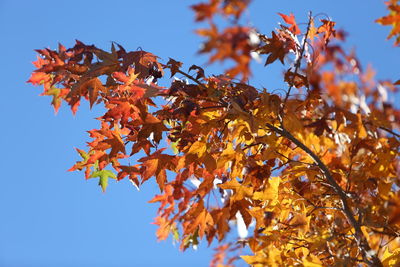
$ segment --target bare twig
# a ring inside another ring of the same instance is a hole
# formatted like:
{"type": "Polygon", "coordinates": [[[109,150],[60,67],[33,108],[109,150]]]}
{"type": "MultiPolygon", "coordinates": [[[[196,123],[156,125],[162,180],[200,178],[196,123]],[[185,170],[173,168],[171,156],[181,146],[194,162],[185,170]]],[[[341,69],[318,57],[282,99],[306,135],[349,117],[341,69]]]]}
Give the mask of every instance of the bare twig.
{"type": "Polygon", "coordinates": [[[294,66],[295,66],[294,72],[292,78],[292,80],[286,93],[283,103],[279,112],[281,119],[283,119],[282,114],[285,108],[286,104],[287,101],[290,95],[291,89],[293,88],[294,84],[294,79],[299,70],[301,65],[301,61],[305,50],[306,42],[310,30],[312,18],[312,13],[310,10],[309,15],[309,17],[306,34],[305,33],[304,39],[300,52],[300,54],[296,61],[294,66]]]}

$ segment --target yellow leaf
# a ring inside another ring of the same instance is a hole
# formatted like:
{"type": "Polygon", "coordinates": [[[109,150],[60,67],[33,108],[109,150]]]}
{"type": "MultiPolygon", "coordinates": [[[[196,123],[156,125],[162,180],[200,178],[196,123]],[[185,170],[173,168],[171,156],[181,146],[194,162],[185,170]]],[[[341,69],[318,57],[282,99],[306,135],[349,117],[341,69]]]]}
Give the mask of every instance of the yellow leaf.
{"type": "Polygon", "coordinates": [[[204,154],[206,152],[207,148],[205,143],[201,141],[195,141],[191,146],[188,152],[186,153],[191,154],[197,154],[197,155],[200,159],[204,154]]]}
{"type": "Polygon", "coordinates": [[[266,263],[269,263],[266,260],[265,256],[261,255],[242,255],[244,256],[240,256],[244,261],[254,267],[261,267],[265,266],[266,263]]]}
{"type": "Polygon", "coordinates": [[[319,267],[323,266],[321,262],[317,257],[313,255],[309,255],[309,256],[303,259],[303,266],[306,267],[319,267]]]}
{"type": "Polygon", "coordinates": [[[301,122],[294,113],[287,113],[284,118],[284,126],[289,132],[294,133],[299,132],[303,130],[303,126],[301,122]]]}
{"type": "Polygon", "coordinates": [[[253,199],[257,200],[261,200],[263,201],[270,200],[274,202],[269,204],[275,205],[277,203],[275,203],[278,199],[279,187],[280,181],[279,177],[273,177],[268,180],[268,186],[266,186],[264,190],[260,192],[255,192],[253,196],[253,199]]]}
{"type": "Polygon", "coordinates": [[[270,245],[264,249],[264,251],[257,252],[256,255],[251,255],[241,256],[243,260],[244,260],[253,267],[261,267],[268,266],[273,267],[284,266],[282,260],[281,256],[282,252],[281,250],[272,245],[270,245]]]}
{"type": "Polygon", "coordinates": [[[305,144],[312,148],[312,150],[314,150],[318,155],[321,151],[320,140],[320,138],[313,133],[307,133],[307,134],[304,139],[305,139],[305,144]]]}
{"type": "Polygon", "coordinates": [[[311,217],[309,215],[308,217],[304,214],[300,213],[296,213],[295,215],[294,213],[294,218],[290,220],[290,226],[293,227],[298,228],[299,233],[303,234],[309,231],[311,217]]]}
{"type": "Polygon", "coordinates": [[[384,181],[379,181],[378,184],[378,190],[380,197],[381,197],[386,200],[387,198],[388,200],[389,193],[392,187],[392,183],[387,183],[384,181]]]}
{"type": "Polygon", "coordinates": [[[393,252],[389,252],[389,250],[387,247],[382,257],[382,263],[384,267],[392,267],[399,266],[400,262],[400,248],[395,249],[393,252]]]}
{"type": "Polygon", "coordinates": [[[251,186],[247,186],[239,183],[236,178],[233,179],[218,186],[223,189],[229,189],[234,190],[234,194],[231,198],[232,201],[238,201],[244,198],[245,197],[250,197],[253,193],[253,189],[251,186]]]}
{"type": "Polygon", "coordinates": [[[360,113],[357,113],[358,123],[357,122],[358,126],[358,137],[361,139],[363,139],[367,137],[367,133],[363,125],[362,118],[360,113]]]}
{"type": "Polygon", "coordinates": [[[295,253],[297,257],[301,258],[305,257],[309,255],[309,249],[304,247],[300,247],[300,248],[295,249],[295,253]]]}
{"type": "Polygon", "coordinates": [[[227,162],[232,160],[235,159],[235,153],[236,153],[233,147],[232,143],[228,143],[226,148],[222,153],[218,159],[217,162],[217,168],[220,169],[218,168],[224,167],[227,162]]]}

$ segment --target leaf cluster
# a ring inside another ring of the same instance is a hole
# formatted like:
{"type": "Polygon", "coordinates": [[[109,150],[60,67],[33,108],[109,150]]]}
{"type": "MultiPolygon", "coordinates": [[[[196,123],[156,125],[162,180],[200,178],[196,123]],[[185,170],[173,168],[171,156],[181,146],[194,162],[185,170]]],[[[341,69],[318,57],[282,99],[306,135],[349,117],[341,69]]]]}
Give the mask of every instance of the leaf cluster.
{"type": "Polygon", "coordinates": [[[348,53],[342,48],[344,37],[331,20],[318,20],[310,15],[306,29],[301,29],[293,15],[279,14],[285,23],[269,35],[257,34],[260,42],[254,45],[249,42],[251,29],[237,24],[220,32],[212,21],[217,14],[239,20],[249,1],[211,1],[192,6],[198,21],[208,21],[210,28],[197,31],[206,40],[201,52],[210,54],[210,62],[233,59],[235,66],[220,75],[209,75],[199,66],[184,67],[183,63],[173,59],[163,64],[152,53],[141,50],[128,52],[120,45],[113,44],[110,52],[77,41],[74,47],[67,49],[60,44],[58,50],[45,49],[37,50],[39,56],[29,82],[44,87],[43,95],[53,96],[52,104],[57,111],[64,100],[75,114],[82,99],[88,100],[90,106],[102,104],[106,110],[99,118],[100,128],[88,131],[91,139],[87,151],[76,149],[82,158],[70,170],[84,171],[86,179],[98,177],[100,185],[105,192],[109,178],[119,180],[127,178],[137,187],[154,177],[161,191],[150,202],[160,204],[156,219],[158,239],[165,239],[170,235],[180,242],[181,249],[196,246],[203,238],[210,244],[215,240],[221,244],[216,250],[211,266],[231,266],[238,259],[237,254],[244,245],[254,254],[241,257],[252,266],[345,266],[361,264],[372,266],[396,266],[400,260],[400,226],[399,133],[400,110],[388,100],[387,94],[397,91],[396,85],[389,81],[375,81],[372,69],[362,69],[354,53],[348,53]],[[252,51],[266,57],[266,66],[279,60],[286,69],[282,78],[289,86],[284,97],[263,88],[257,88],[234,78],[239,75],[249,77],[252,51]],[[172,76],[181,75],[188,80],[172,79],[166,87],[157,86],[157,80],[163,77],[167,70],[172,76]],[[236,222],[242,235],[232,242],[232,222],[236,222]],[[136,161],[139,151],[145,155],[136,161]]]}

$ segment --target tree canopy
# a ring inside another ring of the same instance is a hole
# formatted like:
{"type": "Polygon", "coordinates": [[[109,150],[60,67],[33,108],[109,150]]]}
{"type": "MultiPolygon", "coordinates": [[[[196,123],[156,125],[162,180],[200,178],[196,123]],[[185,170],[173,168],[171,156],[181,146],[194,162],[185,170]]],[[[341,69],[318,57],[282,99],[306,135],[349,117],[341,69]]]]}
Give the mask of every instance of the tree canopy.
{"type": "MultiPolygon", "coordinates": [[[[251,0],[210,0],[192,6],[196,20],[209,26],[196,31],[204,40],[199,52],[209,56],[209,63],[229,61],[232,66],[219,74],[209,74],[202,67],[170,58],[167,62],[161,62],[158,56],[144,50],[129,51],[114,41],[109,52],[79,41],[70,49],[60,44],[57,50],[45,49],[36,50],[39,55],[34,64],[36,68],[28,82],[44,87],[43,95],[52,97],[52,104],[56,112],[65,101],[76,114],[81,102],[87,100],[91,106],[102,105],[105,113],[98,117],[99,128],[88,131],[91,139],[86,150],[76,149],[81,158],[70,170],[84,171],[86,179],[97,178],[103,192],[107,188],[109,179],[129,179],[137,188],[150,179],[155,179],[160,189],[150,202],[160,204],[155,222],[158,226],[157,237],[162,240],[172,235],[184,250],[201,242],[218,243],[211,266],[232,266],[241,259],[253,266],[398,266],[400,262],[400,216],[399,141],[400,109],[389,100],[397,92],[400,81],[375,80],[373,68],[362,68],[355,52],[344,49],[346,34],[335,27],[335,22],[324,15],[305,14],[306,23],[298,23],[293,14],[279,14],[282,21],[272,33],[260,33],[240,20],[251,0]],[[263,58],[267,71],[270,64],[281,64],[284,71],[281,79],[288,85],[284,90],[251,85],[251,64],[258,56],[263,58]],[[239,230],[237,236],[231,222],[236,222],[239,230]],[[226,20],[224,28],[216,22],[226,20]],[[161,78],[166,85],[162,87],[158,82],[161,78]]],[[[396,46],[400,45],[400,6],[397,0],[387,1],[389,13],[375,22],[393,27],[388,38],[394,37],[396,46]]]]}

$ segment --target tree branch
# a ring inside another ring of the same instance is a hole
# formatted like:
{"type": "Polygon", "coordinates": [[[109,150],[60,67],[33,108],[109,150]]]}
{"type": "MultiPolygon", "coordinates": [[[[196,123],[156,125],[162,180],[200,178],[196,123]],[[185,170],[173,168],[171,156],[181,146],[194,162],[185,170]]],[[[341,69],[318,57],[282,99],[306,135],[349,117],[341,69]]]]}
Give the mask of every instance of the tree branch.
{"type": "Polygon", "coordinates": [[[380,125],[379,129],[383,130],[397,137],[398,138],[400,138],[400,134],[396,133],[393,131],[385,127],[381,126],[380,125]]]}
{"type": "Polygon", "coordinates": [[[178,69],[177,71],[176,69],[176,73],[178,73],[185,76],[185,77],[199,85],[202,89],[207,90],[207,87],[195,78],[188,74],[183,71],[182,71],[178,69]]]}
{"type": "Polygon", "coordinates": [[[361,229],[361,225],[356,219],[348,203],[348,198],[346,194],[333,177],[328,168],[316,154],[300,141],[296,138],[288,131],[283,127],[279,128],[267,122],[267,127],[271,130],[277,133],[291,141],[295,144],[310,156],[315,162],[322,172],[325,177],[327,181],[332,187],[335,192],[339,197],[342,203],[344,213],[349,223],[355,230],[355,238],[358,245],[363,258],[364,262],[370,266],[383,266],[380,260],[377,256],[375,252],[370,247],[368,242],[361,229]]]}

